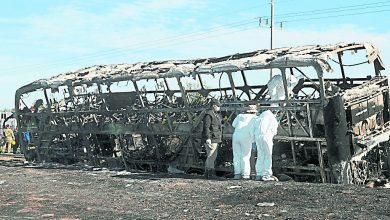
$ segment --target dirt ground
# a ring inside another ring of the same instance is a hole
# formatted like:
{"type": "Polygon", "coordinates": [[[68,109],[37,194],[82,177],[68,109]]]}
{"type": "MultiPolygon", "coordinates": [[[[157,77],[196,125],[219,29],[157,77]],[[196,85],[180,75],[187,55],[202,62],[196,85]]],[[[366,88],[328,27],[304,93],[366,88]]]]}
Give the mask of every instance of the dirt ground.
{"type": "Polygon", "coordinates": [[[154,219],[390,219],[390,190],[385,188],[369,188],[365,186],[324,184],[289,182],[265,182],[223,179],[219,180],[206,180],[198,175],[178,175],[109,171],[105,169],[83,170],[36,168],[30,168],[19,166],[0,165],[0,219],[154,219]]]}

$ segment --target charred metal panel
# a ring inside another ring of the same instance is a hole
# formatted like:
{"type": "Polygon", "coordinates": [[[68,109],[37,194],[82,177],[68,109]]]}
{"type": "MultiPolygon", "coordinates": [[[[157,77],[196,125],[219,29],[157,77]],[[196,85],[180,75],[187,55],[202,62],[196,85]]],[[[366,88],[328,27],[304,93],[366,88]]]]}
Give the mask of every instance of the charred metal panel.
{"type": "Polygon", "coordinates": [[[384,110],[384,99],[383,94],[377,94],[377,96],[361,102],[355,104],[351,106],[350,105],[350,109],[352,117],[352,123],[356,124],[355,123],[363,121],[368,118],[384,110]]]}
{"type": "Polygon", "coordinates": [[[347,133],[348,129],[346,113],[344,109],[344,100],[342,96],[337,95],[329,99],[328,105],[324,108],[324,113],[325,131],[327,143],[327,149],[328,153],[329,163],[331,167],[333,177],[332,182],[337,183],[344,183],[346,184],[351,183],[350,176],[349,171],[350,173],[349,165],[349,161],[351,158],[351,151],[350,134],[347,133]]]}

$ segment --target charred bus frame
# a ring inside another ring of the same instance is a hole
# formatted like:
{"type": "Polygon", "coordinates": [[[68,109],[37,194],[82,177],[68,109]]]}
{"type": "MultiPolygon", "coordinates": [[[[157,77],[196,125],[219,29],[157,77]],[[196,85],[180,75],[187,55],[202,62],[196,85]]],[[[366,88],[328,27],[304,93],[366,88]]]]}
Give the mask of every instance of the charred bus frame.
{"type": "Polygon", "coordinates": [[[280,124],[278,134],[275,138],[274,161],[275,171],[298,177],[312,177],[320,182],[361,183],[373,176],[381,175],[388,166],[389,113],[388,80],[381,72],[384,68],[377,49],[372,44],[342,43],[322,46],[318,45],[255,51],[216,58],[137,63],[133,64],[103,65],[94,66],[67,73],[44,80],[38,80],[17,90],[15,97],[15,112],[19,127],[19,139],[26,157],[40,161],[55,161],[65,163],[85,162],[103,165],[119,163],[127,168],[148,169],[164,169],[168,166],[187,171],[203,169],[204,162],[199,129],[208,98],[219,98],[223,104],[221,111],[224,117],[224,140],[218,160],[218,169],[227,171],[232,169],[230,148],[232,129],[230,124],[235,116],[250,104],[258,104],[260,110],[279,109],[280,124]],[[347,76],[345,69],[349,65],[343,64],[343,56],[347,51],[356,52],[365,49],[367,61],[352,65],[373,64],[375,73],[371,76],[356,78],[347,76]],[[270,100],[266,83],[252,85],[250,80],[260,78],[267,80],[268,75],[254,72],[272,68],[281,72],[286,99],[277,101],[270,100]],[[292,74],[303,76],[290,94],[288,88],[288,77],[292,74]],[[332,69],[330,62],[336,63],[340,69],[341,76],[333,78],[324,78],[332,69]],[[23,140],[23,131],[32,135],[30,141],[23,140]],[[256,77],[249,80],[247,75],[248,70],[256,77]],[[315,74],[310,75],[304,68],[311,69],[315,74]],[[113,89],[120,84],[125,84],[119,89],[113,89]],[[204,79],[214,75],[214,80],[204,79]],[[226,85],[220,85],[223,77],[226,85]],[[219,84],[212,88],[208,84],[219,84]]]}

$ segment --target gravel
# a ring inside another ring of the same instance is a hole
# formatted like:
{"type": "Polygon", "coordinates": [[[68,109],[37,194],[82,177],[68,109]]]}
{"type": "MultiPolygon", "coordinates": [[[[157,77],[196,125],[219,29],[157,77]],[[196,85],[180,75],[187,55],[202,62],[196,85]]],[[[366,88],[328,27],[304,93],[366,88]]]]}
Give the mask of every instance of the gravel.
{"type": "Polygon", "coordinates": [[[390,219],[390,190],[385,188],[369,188],[365,186],[306,183],[289,181],[285,182],[262,182],[250,180],[233,180],[229,179],[213,180],[205,180],[201,175],[177,175],[101,170],[97,170],[41,169],[20,167],[0,166],[0,219],[146,219],[390,219]]]}

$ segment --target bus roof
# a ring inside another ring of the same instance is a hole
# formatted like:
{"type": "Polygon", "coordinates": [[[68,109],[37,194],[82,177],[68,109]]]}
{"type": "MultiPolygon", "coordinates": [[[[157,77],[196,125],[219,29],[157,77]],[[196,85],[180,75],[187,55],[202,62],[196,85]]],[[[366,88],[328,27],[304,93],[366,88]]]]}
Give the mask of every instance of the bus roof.
{"type": "Polygon", "coordinates": [[[323,72],[332,70],[327,60],[333,55],[346,50],[356,50],[365,49],[367,53],[368,62],[371,63],[375,61],[375,65],[379,65],[379,69],[383,71],[384,67],[380,58],[378,49],[372,43],[341,43],[329,45],[314,45],[295,47],[287,47],[269,50],[259,50],[247,53],[237,53],[232,55],[220,57],[185,60],[176,60],[145,62],[141,62],[130,64],[121,64],[97,65],[62,74],[46,79],[37,80],[28,85],[24,86],[24,89],[29,90],[27,87],[33,88],[46,87],[57,87],[62,85],[87,83],[103,81],[118,81],[129,80],[136,81],[142,79],[152,79],[166,77],[172,77],[187,76],[197,74],[209,74],[219,72],[231,72],[243,70],[277,68],[282,68],[306,66],[314,66],[318,70],[323,72]]]}

